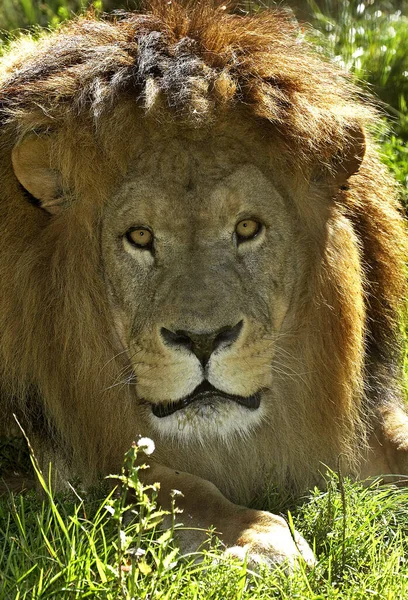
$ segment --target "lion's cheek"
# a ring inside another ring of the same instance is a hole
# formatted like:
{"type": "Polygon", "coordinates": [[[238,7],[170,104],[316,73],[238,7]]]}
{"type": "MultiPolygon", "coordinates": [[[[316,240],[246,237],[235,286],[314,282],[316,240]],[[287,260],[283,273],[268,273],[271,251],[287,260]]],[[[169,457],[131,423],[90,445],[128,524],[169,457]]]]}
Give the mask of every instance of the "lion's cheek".
{"type": "Polygon", "coordinates": [[[272,317],[274,329],[276,332],[280,331],[288,311],[289,303],[286,298],[276,296],[273,300],[273,306],[272,317]]]}
{"type": "Polygon", "coordinates": [[[221,353],[213,355],[208,365],[208,380],[215,387],[227,393],[244,396],[246,397],[256,393],[263,388],[270,387],[272,383],[272,373],[271,366],[272,358],[265,354],[253,354],[249,348],[247,352],[242,350],[238,353],[221,353]]]}
{"type": "Polygon", "coordinates": [[[134,364],[133,368],[136,376],[136,394],[139,399],[143,399],[153,403],[176,401],[190,394],[202,382],[202,369],[198,361],[195,356],[180,352],[178,358],[174,357],[171,361],[167,360],[159,355],[154,354],[143,356],[143,362],[134,364]]]}

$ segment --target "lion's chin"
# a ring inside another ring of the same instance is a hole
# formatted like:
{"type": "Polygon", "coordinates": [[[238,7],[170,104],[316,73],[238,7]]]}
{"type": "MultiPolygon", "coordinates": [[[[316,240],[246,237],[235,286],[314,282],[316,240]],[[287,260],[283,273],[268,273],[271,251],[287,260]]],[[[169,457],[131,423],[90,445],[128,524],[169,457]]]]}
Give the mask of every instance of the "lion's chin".
{"type": "Polygon", "coordinates": [[[257,410],[260,405],[260,391],[254,394],[246,397],[239,395],[229,394],[216,388],[207,381],[203,381],[200,385],[195,388],[192,393],[178,401],[169,403],[152,404],[151,407],[153,415],[159,418],[168,417],[176,412],[186,408],[193,403],[199,403],[208,406],[220,401],[230,401],[238,404],[249,410],[257,410]]]}
{"type": "Polygon", "coordinates": [[[202,447],[217,441],[230,444],[232,437],[248,439],[268,420],[268,403],[263,390],[247,398],[238,396],[240,402],[237,401],[237,397],[228,395],[217,390],[217,393],[198,394],[194,401],[167,414],[159,417],[153,412],[153,404],[148,405],[148,419],[151,429],[151,438],[156,439],[170,438],[180,444],[197,444],[202,447]],[[247,402],[248,406],[243,402],[247,402]]]}

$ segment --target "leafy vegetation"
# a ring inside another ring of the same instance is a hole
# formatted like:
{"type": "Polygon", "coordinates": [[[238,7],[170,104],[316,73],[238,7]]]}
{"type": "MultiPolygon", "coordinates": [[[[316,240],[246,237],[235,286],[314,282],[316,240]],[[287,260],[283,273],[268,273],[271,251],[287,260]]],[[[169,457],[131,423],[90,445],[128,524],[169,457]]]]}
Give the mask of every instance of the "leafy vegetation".
{"type": "MultiPolygon", "coordinates": [[[[208,547],[200,556],[181,557],[173,540],[173,529],[163,529],[163,518],[172,519],[157,508],[154,489],[146,489],[140,484],[134,460],[137,449],[133,447],[126,456],[124,469],[121,474],[122,492],[105,490],[80,498],[81,492],[57,497],[37,470],[44,492],[42,498],[33,493],[22,495],[9,493],[0,500],[0,600],[79,598],[115,599],[119,598],[254,599],[260,598],[305,599],[390,599],[408,597],[408,490],[374,483],[367,487],[345,481],[335,474],[330,474],[326,492],[314,490],[300,507],[284,513],[314,546],[318,559],[318,566],[308,572],[302,565],[290,579],[282,569],[251,573],[245,564],[226,560],[221,545],[208,547]],[[132,509],[127,506],[126,488],[133,490],[137,500],[132,509]]],[[[302,4],[301,15],[313,25],[312,39],[322,51],[349,70],[383,102],[385,127],[379,134],[384,160],[402,185],[402,197],[408,205],[408,0],[369,0],[293,0],[292,5],[302,4]]],[[[138,4],[137,0],[17,0],[2,0],[0,7],[0,50],[19,27],[34,30],[39,25],[52,27],[91,5],[98,11],[126,6],[132,8],[138,4]]],[[[0,441],[0,473],[24,470],[27,458],[20,442],[0,441]]],[[[272,495],[268,507],[272,510],[285,505],[272,495]]]]}

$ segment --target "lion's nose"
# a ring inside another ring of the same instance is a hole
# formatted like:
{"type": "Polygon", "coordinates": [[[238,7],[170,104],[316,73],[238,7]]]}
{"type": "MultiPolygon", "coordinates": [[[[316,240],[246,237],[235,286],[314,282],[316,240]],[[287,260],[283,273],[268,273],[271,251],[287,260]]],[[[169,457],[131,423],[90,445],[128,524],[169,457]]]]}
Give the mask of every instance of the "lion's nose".
{"type": "Polygon", "coordinates": [[[180,347],[188,349],[197,356],[203,366],[205,366],[213,352],[218,348],[222,346],[228,346],[235,342],[238,338],[242,329],[243,321],[241,320],[234,326],[226,326],[215,331],[206,333],[198,333],[182,330],[172,331],[166,328],[162,327],[160,333],[166,344],[175,347],[180,347]]]}

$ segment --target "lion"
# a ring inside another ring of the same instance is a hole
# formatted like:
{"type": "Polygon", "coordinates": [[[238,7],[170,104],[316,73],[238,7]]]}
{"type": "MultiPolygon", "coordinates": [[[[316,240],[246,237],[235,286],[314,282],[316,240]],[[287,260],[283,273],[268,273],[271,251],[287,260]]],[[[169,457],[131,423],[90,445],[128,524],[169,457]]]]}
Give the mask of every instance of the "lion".
{"type": "MultiPolygon", "coordinates": [[[[355,477],[408,473],[408,419],[403,407],[400,321],[406,293],[404,266],[406,243],[404,224],[397,205],[397,189],[380,158],[372,134],[380,114],[345,73],[311,49],[291,15],[280,8],[241,15],[218,2],[152,1],[142,11],[101,18],[88,14],[34,39],[23,35],[2,57],[0,87],[0,270],[3,283],[0,294],[0,381],[4,414],[18,412],[42,465],[51,460],[62,482],[78,474],[87,486],[120,468],[123,454],[138,435],[154,439],[156,450],[145,473],[145,482],[160,482],[160,503],[167,508],[171,489],[181,490],[185,524],[194,528],[215,527],[229,552],[275,563],[313,557],[308,544],[298,533],[294,539],[282,517],[249,507],[271,485],[295,495],[322,483],[325,467],[336,468],[340,456],[343,473],[355,477]]],[[[197,549],[204,535],[193,528],[182,541],[186,549],[197,549]]]]}

